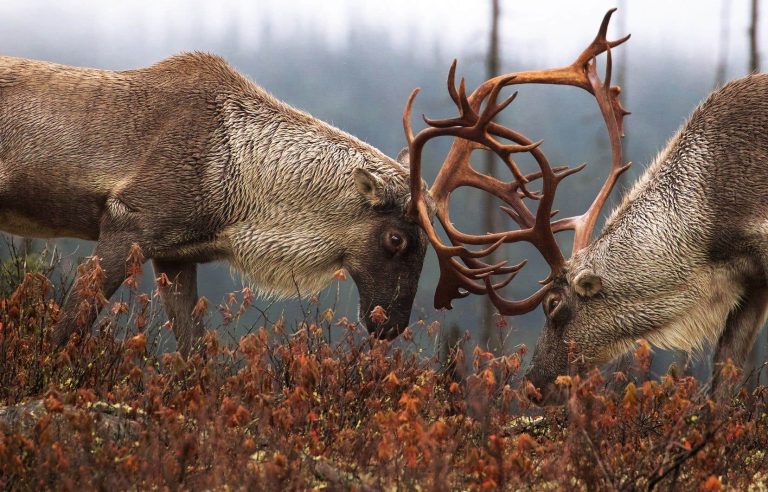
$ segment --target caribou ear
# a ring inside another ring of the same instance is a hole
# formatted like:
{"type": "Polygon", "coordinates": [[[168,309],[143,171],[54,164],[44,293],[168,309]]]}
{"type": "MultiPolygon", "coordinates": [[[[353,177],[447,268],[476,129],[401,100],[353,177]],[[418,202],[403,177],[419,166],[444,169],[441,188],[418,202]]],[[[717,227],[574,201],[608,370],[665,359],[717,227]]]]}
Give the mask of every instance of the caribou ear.
{"type": "Polygon", "coordinates": [[[363,197],[367,199],[370,204],[374,206],[381,204],[384,196],[384,182],[366,169],[362,168],[356,168],[353,172],[353,177],[357,190],[363,197]]]}
{"type": "Polygon", "coordinates": [[[410,167],[409,151],[409,147],[404,147],[398,154],[396,158],[396,161],[402,165],[406,167],[410,167]]]}
{"type": "Polygon", "coordinates": [[[584,297],[592,297],[602,290],[602,280],[600,277],[590,270],[582,270],[575,278],[573,282],[574,289],[579,296],[584,297]]]}

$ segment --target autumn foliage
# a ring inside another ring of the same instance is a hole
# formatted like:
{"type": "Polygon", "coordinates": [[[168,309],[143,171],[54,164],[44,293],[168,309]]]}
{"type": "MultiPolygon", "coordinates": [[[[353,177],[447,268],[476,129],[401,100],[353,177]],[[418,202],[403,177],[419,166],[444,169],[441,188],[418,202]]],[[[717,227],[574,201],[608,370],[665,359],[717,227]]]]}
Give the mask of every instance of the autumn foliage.
{"type": "MultiPolygon", "coordinates": [[[[672,373],[657,377],[648,374],[650,348],[640,343],[632,368],[618,374],[561,375],[556,384],[569,396],[564,406],[539,409],[528,400],[535,392],[520,376],[526,353],[524,346],[501,356],[474,347],[466,336],[443,357],[424,355],[412,340],[389,342],[370,339],[362,328],[326,309],[312,321],[281,321],[255,329],[235,343],[224,343],[212,329],[188,360],[175,353],[156,354],[155,343],[166,326],[158,315],[158,297],[136,292],[138,270],[132,272],[130,299],[109,303],[92,333],[72,337],[64,350],[51,347],[51,329],[59,315],[60,294],[46,274],[28,273],[12,293],[0,301],[0,488],[15,490],[231,489],[262,490],[320,489],[345,490],[567,490],[668,489],[707,490],[765,488],[768,477],[768,389],[734,386],[735,398],[714,403],[697,380],[672,373]]],[[[228,296],[210,319],[229,324],[250,310],[254,295],[247,289],[228,296]]],[[[90,309],[107,302],[97,290],[98,270],[77,288],[90,289],[90,309]]],[[[439,339],[440,325],[415,323],[406,338],[421,330],[439,339]]],[[[201,316],[210,306],[204,300],[196,308],[201,316]]]]}

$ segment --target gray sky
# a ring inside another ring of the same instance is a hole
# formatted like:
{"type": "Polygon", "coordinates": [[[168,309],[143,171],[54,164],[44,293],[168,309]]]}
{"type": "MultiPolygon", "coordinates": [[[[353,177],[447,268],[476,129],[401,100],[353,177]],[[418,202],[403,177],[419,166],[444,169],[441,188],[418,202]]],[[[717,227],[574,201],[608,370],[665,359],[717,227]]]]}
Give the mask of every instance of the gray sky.
{"type": "MultiPolygon", "coordinates": [[[[228,35],[234,28],[243,46],[257,42],[267,24],[275,41],[314,32],[329,45],[343,50],[351,29],[375,29],[399,45],[412,47],[417,53],[432,54],[437,48],[448,57],[459,51],[482,53],[485,45],[489,1],[476,0],[293,0],[289,1],[269,0],[115,0],[106,2],[93,0],[28,0],[0,2],[0,25],[12,28],[15,37],[1,36],[4,44],[0,51],[23,56],[31,47],[43,44],[66,44],[75,39],[93,39],[92,48],[103,59],[108,59],[110,53],[131,51],[148,56],[163,56],[152,49],[157,46],[176,51],[206,48],[205,40],[228,35]]],[[[558,63],[571,57],[573,43],[580,47],[591,37],[602,14],[610,7],[618,6],[633,40],[627,50],[649,53],[673,49],[685,60],[709,59],[714,65],[717,54],[720,25],[719,20],[724,0],[593,0],[589,1],[555,0],[524,1],[502,0],[503,55],[525,60],[534,56],[544,64],[558,63]]],[[[749,0],[730,1],[731,21],[730,50],[735,53],[745,53],[749,0]]],[[[763,11],[761,44],[768,47],[768,11],[763,11]]]]}

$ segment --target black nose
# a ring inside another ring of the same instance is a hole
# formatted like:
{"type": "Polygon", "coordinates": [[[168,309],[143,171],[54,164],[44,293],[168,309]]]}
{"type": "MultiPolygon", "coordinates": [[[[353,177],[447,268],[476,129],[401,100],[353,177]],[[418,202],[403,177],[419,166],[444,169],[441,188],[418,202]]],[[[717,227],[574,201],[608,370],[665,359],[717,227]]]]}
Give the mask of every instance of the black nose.
{"type": "Polygon", "coordinates": [[[567,391],[565,388],[561,388],[552,383],[548,383],[543,387],[537,387],[540,394],[540,398],[530,398],[537,406],[557,406],[565,404],[567,400],[567,391]]]}
{"type": "Polygon", "coordinates": [[[536,367],[532,367],[526,373],[525,378],[538,392],[531,391],[528,395],[531,401],[540,406],[559,405],[565,403],[567,396],[567,389],[558,387],[554,384],[555,376],[544,371],[539,371],[536,367]]]}
{"type": "Polygon", "coordinates": [[[412,298],[406,302],[395,302],[383,303],[369,302],[361,303],[359,310],[359,319],[365,326],[368,332],[380,339],[392,340],[401,334],[409,324],[411,314],[412,298]]]}
{"type": "Polygon", "coordinates": [[[369,315],[365,317],[365,324],[368,332],[376,336],[377,338],[385,340],[391,340],[400,335],[407,325],[406,323],[402,322],[388,320],[387,322],[381,323],[377,323],[372,320],[369,315]]]}

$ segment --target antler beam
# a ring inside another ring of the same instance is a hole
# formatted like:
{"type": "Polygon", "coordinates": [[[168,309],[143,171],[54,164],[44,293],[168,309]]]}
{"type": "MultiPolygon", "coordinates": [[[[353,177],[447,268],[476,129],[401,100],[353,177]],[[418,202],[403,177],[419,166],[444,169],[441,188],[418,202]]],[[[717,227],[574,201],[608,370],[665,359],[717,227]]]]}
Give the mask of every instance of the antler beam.
{"type": "Polygon", "coordinates": [[[555,240],[555,232],[574,230],[573,253],[588,245],[601,209],[619,177],[630,166],[622,164],[621,137],[623,133],[623,117],[628,114],[619,100],[620,88],[611,85],[612,56],[611,49],[625,42],[630,36],[610,42],[606,36],[611,16],[616,8],[606,13],[595,38],[573,63],[561,68],[505,74],[489,79],[467,96],[464,78],[455,85],[456,60],[452,63],[448,76],[448,92],[458,111],[458,117],[437,120],[423,118],[428,126],[414,135],[411,125],[411,111],[418,89],[412,91],[404,111],[403,123],[410,154],[412,200],[408,213],[425,231],[438,256],[441,273],[435,296],[435,308],[451,308],[452,300],[472,294],[487,294],[502,315],[514,315],[529,312],[540,303],[553,277],[562,270],[565,260],[555,240]],[[584,165],[573,167],[551,167],[540,147],[542,141],[534,142],[521,134],[494,122],[494,118],[515,100],[516,92],[501,102],[497,102],[501,90],[507,86],[532,83],[576,86],[584,89],[595,97],[607,129],[612,151],[610,172],[594,201],[584,214],[552,222],[552,207],[557,187],[563,179],[583,169],[584,165]],[[474,235],[461,232],[450,221],[448,206],[451,192],[462,186],[475,187],[496,196],[509,206],[501,208],[520,226],[514,230],[474,235]],[[513,301],[502,298],[496,291],[510,283],[526,262],[510,266],[503,262],[491,265],[481,261],[503,244],[524,241],[534,245],[550,266],[550,273],[539,290],[525,300],[513,301]],[[429,193],[436,204],[436,215],[450,241],[445,245],[432,225],[425,199],[421,175],[422,148],[429,141],[441,135],[455,138],[429,193]],[[470,166],[470,155],[476,150],[489,150],[500,157],[512,174],[513,180],[508,183],[478,172],[470,166]],[[520,153],[531,153],[540,170],[524,176],[512,156],[520,153]],[[598,76],[596,57],[604,53],[608,56],[603,80],[598,76]],[[535,180],[541,180],[541,192],[531,192],[526,185],[535,180]],[[537,200],[536,213],[532,212],[525,200],[537,200]],[[492,276],[507,274],[506,279],[494,285],[492,276]],[[478,250],[469,250],[465,245],[486,246],[478,250]]]}

